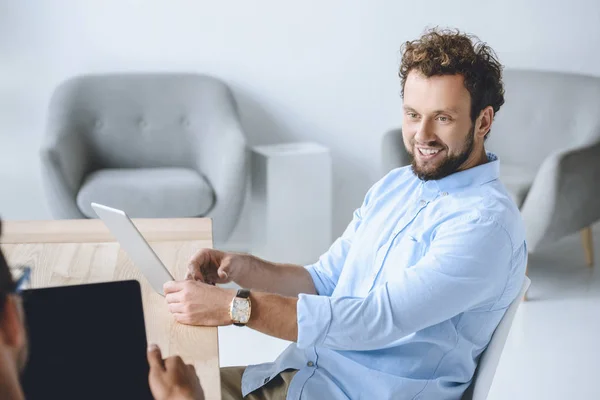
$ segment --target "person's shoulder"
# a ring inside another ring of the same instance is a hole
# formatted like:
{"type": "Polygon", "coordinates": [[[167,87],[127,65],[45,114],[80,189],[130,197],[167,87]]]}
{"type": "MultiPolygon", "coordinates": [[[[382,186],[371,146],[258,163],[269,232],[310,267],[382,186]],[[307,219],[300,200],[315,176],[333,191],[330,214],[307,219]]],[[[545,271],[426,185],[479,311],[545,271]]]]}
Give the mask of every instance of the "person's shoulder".
{"type": "Polygon", "coordinates": [[[499,180],[494,180],[482,185],[470,187],[452,194],[441,204],[438,210],[442,221],[448,224],[476,224],[480,230],[495,230],[500,229],[505,231],[513,244],[516,245],[525,241],[525,227],[519,209],[499,180]]]}
{"type": "Polygon", "coordinates": [[[524,233],[524,226],[520,210],[500,180],[496,179],[481,186],[481,212],[483,216],[495,220],[511,232],[516,231],[524,233]]]}

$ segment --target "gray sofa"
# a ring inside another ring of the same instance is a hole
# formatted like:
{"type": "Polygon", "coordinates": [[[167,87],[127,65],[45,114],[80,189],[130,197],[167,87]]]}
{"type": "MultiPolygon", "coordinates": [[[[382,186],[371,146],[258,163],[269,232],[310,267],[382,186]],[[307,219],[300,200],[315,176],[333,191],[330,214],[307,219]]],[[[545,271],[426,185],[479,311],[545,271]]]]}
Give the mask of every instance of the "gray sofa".
{"type": "MultiPolygon", "coordinates": [[[[566,235],[582,230],[587,262],[590,266],[593,262],[590,225],[600,219],[600,78],[572,74],[523,70],[505,70],[504,75],[506,101],[495,119],[486,148],[499,156],[501,163],[501,179],[520,208],[526,225],[528,248],[531,252],[566,235]]],[[[403,146],[400,129],[394,129],[384,135],[382,144],[383,168],[385,172],[410,162],[403,146]]]]}
{"type": "Polygon", "coordinates": [[[132,217],[212,217],[215,243],[222,243],[229,237],[237,222],[244,201],[248,158],[246,142],[238,117],[235,100],[224,82],[208,76],[188,74],[107,74],[77,77],[60,84],[50,100],[47,130],[41,152],[44,182],[49,207],[54,217],[62,219],[97,217],[89,205],[92,201],[123,209],[132,217]]]}

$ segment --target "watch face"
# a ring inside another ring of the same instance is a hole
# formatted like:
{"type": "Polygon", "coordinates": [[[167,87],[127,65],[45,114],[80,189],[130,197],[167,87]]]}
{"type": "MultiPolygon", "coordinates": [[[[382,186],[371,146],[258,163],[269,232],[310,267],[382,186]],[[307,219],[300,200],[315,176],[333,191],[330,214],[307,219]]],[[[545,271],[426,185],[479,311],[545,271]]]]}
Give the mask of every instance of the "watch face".
{"type": "Polygon", "coordinates": [[[250,302],[246,299],[234,298],[233,304],[231,312],[231,316],[234,321],[245,324],[247,323],[250,317],[250,302]]]}

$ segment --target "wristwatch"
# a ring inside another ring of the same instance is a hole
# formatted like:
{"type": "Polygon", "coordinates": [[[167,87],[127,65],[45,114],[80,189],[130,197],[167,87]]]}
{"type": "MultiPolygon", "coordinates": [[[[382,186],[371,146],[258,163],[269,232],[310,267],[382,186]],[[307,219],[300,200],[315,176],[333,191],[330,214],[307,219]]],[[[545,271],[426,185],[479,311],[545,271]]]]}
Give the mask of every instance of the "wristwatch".
{"type": "Polygon", "coordinates": [[[230,306],[230,316],[235,326],[245,326],[248,322],[250,318],[251,312],[250,290],[246,289],[239,289],[236,295],[233,299],[230,306]]]}

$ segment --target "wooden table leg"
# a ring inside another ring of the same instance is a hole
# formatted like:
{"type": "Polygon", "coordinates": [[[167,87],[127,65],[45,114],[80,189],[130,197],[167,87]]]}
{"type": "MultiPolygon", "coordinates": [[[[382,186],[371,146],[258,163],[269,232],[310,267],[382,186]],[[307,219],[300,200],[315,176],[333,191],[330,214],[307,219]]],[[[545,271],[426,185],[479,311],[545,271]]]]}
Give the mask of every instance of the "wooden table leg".
{"type": "Polygon", "coordinates": [[[589,226],[581,230],[581,234],[582,242],[584,250],[586,263],[589,267],[593,266],[594,262],[594,254],[593,241],[592,230],[590,226],[589,226]]]}

